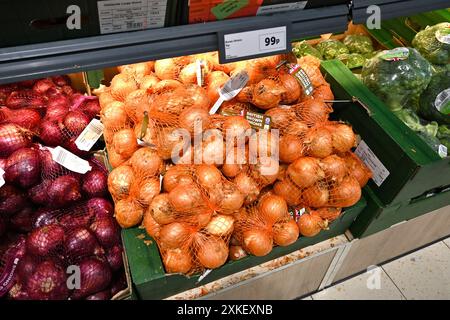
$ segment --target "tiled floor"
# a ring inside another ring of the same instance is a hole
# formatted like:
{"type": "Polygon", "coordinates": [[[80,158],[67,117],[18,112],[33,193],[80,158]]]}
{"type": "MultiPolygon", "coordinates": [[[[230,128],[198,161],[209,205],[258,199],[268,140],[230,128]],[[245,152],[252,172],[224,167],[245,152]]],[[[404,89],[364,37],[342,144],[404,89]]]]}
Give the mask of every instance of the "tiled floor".
{"type": "Polygon", "coordinates": [[[450,299],[450,238],[415,252],[350,279],[315,294],[308,298],[315,300],[339,300],[352,299],[375,300],[379,299],[394,300],[435,299],[450,299]]]}

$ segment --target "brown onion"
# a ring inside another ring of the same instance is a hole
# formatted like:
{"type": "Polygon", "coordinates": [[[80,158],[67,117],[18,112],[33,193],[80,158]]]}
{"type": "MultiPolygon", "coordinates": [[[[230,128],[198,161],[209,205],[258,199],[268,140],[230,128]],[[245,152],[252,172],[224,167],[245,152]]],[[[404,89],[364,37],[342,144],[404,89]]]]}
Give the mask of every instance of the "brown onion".
{"type": "Polygon", "coordinates": [[[317,216],[308,214],[302,214],[297,222],[298,228],[299,226],[299,231],[302,236],[308,237],[312,237],[316,235],[322,230],[326,228],[327,226],[326,222],[321,218],[317,216]]]}
{"type": "Polygon", "coordinates": [[[151,94],[158,94],[167,93],[176,89],[182,87],[182,85],[179,81],[170,79],[166,79],[158,82],[151,87],[147,89],[147,92],[151,94]]]}
{"type": "Polygon", "coordinates": [[[279,79],[281,84],[285,90],[284,91],[281,95],[281,102],[285,104],[288,104],[295,103],[301,96],[302,91],[299,82],[291,75],[286,73],[282,73],[279,75],[279,79]]]}
{"type": "Polygon", "coordinates": [[[134,173],[131,167],[126,165],[122,165],[112,170],[108,177],[108,189],[112,196],[118,199],[122,199],[128,196],[130,192],[130,190],[135,178],[134,173]]]}
{"type": "Polygon", "coordinates": [[[186,85],[185,87],[186,91],[190,98],[191,102],[191,108],[195,108],[202,109],[208,111],[209,111],[210,103],[211,103],[206,92],[203,88],[196,85],[186,85]]]}
{"type": "Polygon", "coordinates": [[[228,247],[222,239],[210,237],[200,243],[196,256],[201,265],[202,265],[206,268],[210,269],[214,269],[219,267],[223,265],[226,261],[228,257],[228,247]]]}
{"type": "Polygon", "coordinates": [[[254,229],[252,230],[248,230],[244,232],[242,236],[243,240],[243,245],[246,251],[253,255],[258,256],[264,256],[271,252],[273,245],[272,239],[266,230],[254,229]]]}
{"type": "Polygon", "coordinates": [[[325,176],[326,179],[330,181],[341,182],[344,177],[347,173],[347,169],[345,160],[336,155],[332,155],[325,158],[320,161],[320,166],[324,172],[325,176]]]}
{"type": "Polygon", "coordinates": [[[347,169],[350,175],[351,174],[359,183],[361,188],[362,188],[367,184],[369,179],[372,177],[372,173],[370,170],[356,155],[351,152],[347,152],[344,156],[344,160],[346,163],[347,169]]]}
{"type": "Polygon", "coordinates": [[[189,241],[193,235],[193,231],[192,227],[185,223],[177,222],[173,222],[173,223],[165,225],[161,228],[159,240],[160,245],[165,249],[174,249],[179,248],[186,247],[189,241]]]}
{"type": "Polygon", "coordinates": [[[315,158],[309,157],[303,157],[298,159],[289,166],[287,170],[287,173],[290,179],[300,188],[306,188],[314,184],[325,177],[324,173],[320,166],[320,160],[315,158]]]}
{"type": "Polygon", "coordinates": [[[327,121],[330,113],[332,112],[332,109],[325,103],[321,100],[313,99],[307,99],[303,101],[303,102],[296,106],[296,112],[300,119],[310,124],[318,123],[327,121]]]}
{"type": "Polygon", "coordinates": [[[189,212],[200,205],[203,200],[201,192],[197,186],[193,184],[183,184],[185,185],[180,185],[174,188],[169,194],[169,200],[175,211],[182,212],[189,212]]]}
{"type": "Polygon", "coordinates": [[[132,156],[134,152],[138,149],[137,140],[133,129],[122,129],[114,134],[113,140],[113,144],[115,152],[126,158],[128,158],[132,156]]]}
{"type": "Polygon", "coordinates": [[[276,107],[280,104],[282,94],[285,93],[285,89],[279,85],[273,80],[269,79],[264,79],[257,84],[253,89],[252,102],[255,106],[265,110],[276,107]]]}
{"type": "Polygon", "coordinates": [[[234,226],[234,218],[231,216],[218,214],[213,217],[210,221],[205,228],[205,231],[212,235],[216,236],[221,237],[229,235],[233,232],[234,226]]]}
{"type": "Polygon", "coordinates": [[[184,249],[178,249],[170,249],[164,252],[163,261],[165,268],[168,273],[187,273],[193,268],[193,264],[192,257],[188,250],[184,249]]]}
{"type": "Polygon", "coordinates": [[[246,173],[245,172],[241,172],[235,177],[233,181],[241,193],[245,196],[245,200],[244,205],[248,205],[256,201],[259,195],[260,191],[258,184],[246,173]]]}
{"type": "Polygon", "coordinates": [[[205,130],[209,125],[209,113],[205,109],[199,108],[192,108],[192,107],[185,110],[180,114],[179,119],[179,124],[180,128],[186,129],[191,135],[199,134],[205,130]]]}
{"type": "Polygon", "coordinates": [[[341,183],[335,186],[330,192],[330,205],[337,207],[349,207],[354,205],[360,200],[361,196],[361,188],[358,181],[350,174],[343,179],[341,183]]]}
{"type": "Polygon", "coordinates": [[[329,220],[327,221],[331,222],[335,220],[341,215],[342,209],[343,208],[326,207],[325,208],[321,208],[313,210],[309,213],[312,215],[316,215],[320,217],[324,220],[329,220]]]}
{"type": "Polygon", "coordinates": [[[130,159],[130,164],[134,171],[139,174],[146,177],[157,176],[160,172],[163,162],[159,156],[156,151],[148,147],[144,147],[139,149],[134,153],[130,159]]]}
{"type": "Polygon", "coordinates": [[[169,192],[179,185],[188,184],[193,183],[193,179],[192,177],[183,167],[179,166],[171,166],[166,172],[164,176],[163,183],[163,187],[164,191],[169,192]]]}
{"type": "Polygon", "coordinates": [[[311,186],[302,191],[302,196],[303,204],[307,206],[312,207],[318,208],[323,207],[327,205],[330,197],[328,189],[324,186],[317,184],[315,184],[311,186]]]}
{"type": "Polygon", "coordinates": [[[198,179],[198,183],[202,186],[208,190],[211,190],[218,187],[217,186],[222,182],[222,176],[220,171],[215,166],[211,165],[200,165],[196,167],[196,175],[198,179]]]}
{"type": "Polygon", "coordinates": [[[273,227],[273,238],[275,243],[280,246],[287,246],[292,244],[298,239],[299,235],[299,229],[294,219],[289,221],[276,223],[273,227]]]}
{"type": "Polygon", "coordinates": [[[300,137],[293,135],[289,135],[280,136],[279,149],[279,157],[281,162],[288,163],[292,163],[297,159],[303,156],[303,152],[304,146],[302,141],[300,137]]]}
{"type": "Polygon", "coordinates": [[[332,146],[335,152],[342,153],[348,151],[356,145],[356,137],[351,127],[345,124],[336,123],[338,124],[330,125],[328,127],[332,135],[332,146]]]}
{"type": "Polygon", "coordinates": [[[125,127],[128,121],[128,116],[123,102],[113,101],[102,108],[101,114],[101,118],[104,125],[108,128],[113,129],[117,129],[125,127]]]}
{"type": "Polygon", "coordinates": [[[306,149],[306,153],[310,156],[318,158],[324,158],[332,154],[333,150],[332,140],[332,136],[329,130],[325,127],[316,127],[312,128],[307,132],[303,141],[306,149]]]}
{"type": "Polygon", "coordinates": [[[128,94],[129,94],[138,88],[137,84],[133,76],[125,73],[115,75],[111,82],[110,93],[116,100],[124,102],[126,98],[128,94]]]}
{"type": "Polygon", "coordinates": [[[147,234],[153,238],[158,238],[160,234],[161,226],[161,225],[156,222],[153,217],[149,209],[147,209],[144,214],[142,225],[145,229],[147,233],[147,234]]]}
{"type": "Polygon", "coordinates": [[[144,213],[143,208],[136,202],[129,199],[125,199],[119,201],[115,203],[115,217],[117,221],[122,228],[129,228],[139,224],[142,220],[144,213]]]}
{"type": "Polygon", "coordinates": [[[288,216],[288,207],[286,202],[281,196],[275,195],[267,195],[262,198],[258,204],[258,208],[261,216],[265,221],[272,225],[280,221],[286,220],[288,216]]]}
{"type": "Polygon", "coordinates": [[[152,201],[154,197],[160,193],[160,183],[159,178],[146,178],[148,179],[144,179],[141,183],[135,185],[137,189],[134,195],[136,200],[140,203],[145,206],[148,206],[152,201]]]}
{"type": "Polygon", "coordinates": [[[240,209],[244,202],[244,196],[233,183],[229,182],[224,182],[221,187],[217,186],[210,191],[210,198],[213,203],[219,207],[217,210],[220,212],[225,214],[234,212],[240,209]]]}
{"type": "Polygon", "coordinates": [[[164,59],[156,60],[155,63],[154,67],[156,76],[161,80],[176,79],[178,78],[180,71],[180,65],[176,64],[173,58],[166,58],[168,59],[164,59]]]}
{"type": "Polygon", "coordinates": [[[229,249],[229,259],[234,261],[239,260],[247,256],[247,254],[243,248],[241,246],[237,245],[231,245],[229,249]]]}
{"type": "Polygon", "coordinates": [[[251,127],[248,121],[244,118],[240,116],[231,116],[226,118],[225,122],[223,124],[223,132],[225,133],[225,137],[228,139],[234,139],[231,141],[235,141],[235,145],[237,143],[236,140],[237,140],[241,137],[245,137],[244,141],[249,140],[245,136],[251,128],[251,127]]]}
{"type": "Polygon", "coordinates": [[[287,204],[290,206],[294,206],[298,205],[301,201],[301,191],[288,179],[284,179],[284,180],[276,182],[273,189],[275,193],[281,197],[286,200],[287,204]]]}
{"type": "Polygon", "coordinates": [[[265,114],[266,115],[271,117],[271,124],[272,128],[276,128],[280,129],[284,128],[291,123],[292,119],[294,119],[295,115],[294,109],[290,108],[286,108],[276,107],[266,111],[265,114]]]}
{"type": "Polygon", "coordinates": [[[146,90],[148,93],[148,89],[152,88],[154,86],[160,81],[155,75],[151,74],[150,75],[146,75],[140,79],[139,80],[139,88],[142,89],[146,90]]]}
{"type": "Polygon", "coordinates": [[[152,216],[156,223],[160,225],[169,224],[176,221],[176,216],[173,211],[173,209],[170,203],[169,198],[167,193],[162,193],[154,197],[147,210],[152,216]]]}
{"type": "Polygon", "coordinates": [[[298,120],[294,120],[292,123],[291,121],[286,131],[287,133],[301,137],[302,137],[305,135],[308,130],[308,126],[306,122],[298,120]]]}

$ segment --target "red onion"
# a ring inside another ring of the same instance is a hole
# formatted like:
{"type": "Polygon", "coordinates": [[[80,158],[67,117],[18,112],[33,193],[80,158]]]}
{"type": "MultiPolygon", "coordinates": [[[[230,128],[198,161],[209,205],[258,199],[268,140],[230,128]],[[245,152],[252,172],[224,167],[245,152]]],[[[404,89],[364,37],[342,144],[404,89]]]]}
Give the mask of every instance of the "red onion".
{"type": "Polygon", "coordinates": [[[93,100],[98,100],[98,98],[94,96],[89,96],[78,93],[72,95],[71,100],[72,102],[69,108],[70,108],[71,111],[75,111],[79,109],[82,105],[88,101],[93,100]]]}
{"type": "Polygon", "coordinates": [[[63,93],[67,95],[68,96],[69,96],[73,95],[75,91],[71,86],[67,85],[66,85],[62,87],[63,93]]]}
{"type": "Polygon", "coordinates": [[[44,94],[51,88],[55,86],[55,85],[52,80],[47,78],[48,79],[41,79],[36,82],[33,87],[33,91],[39,94],[44,94]]]}
{"type": "Polygon", "coordinates": [[[76,136],[78,136],[90,122],[89,118],[86,115],[79,111],[71,111],[65,116],[64,120],[64,124],[66,129],[72,134],[76,136]]]}
{"type": "Polygon", "coordinates": [[[9,183],[15,184],[23,188],[27,188],[31,187],[39,182],[41,175],[40,159],[38,151],[31,148],[21,148],[12,153],[8,158],[6,166],[5,175],[5,180],[9,183]]]}
{"type": "Polygon", "coordinates": [[[101,219],[107,217],[112,217],[114,211],[113,206],[110,201],[107,200],[102,198],[93,198],[89,200],[88,200],[86,204],[86,208],[95,215],[95,219],[101,219]]]}
{"type": "Polygon", "coordinates": [[[65,236],[65,232],[63,228],[55,224],[45,226],[34,230],[28,235],[27,240],[27,248],[30,253],[39,256],[45,257],[50,254],[54,255],[58,249],[62,247],[64,240],[65,236]]]}
{"type": "Polygon", "coordinates": [[[3,171],[7,168],[6,167],[7,158],[0,158],[0,169],[2,169],[3,171]]]}
{"type": "Polygon", "coordinates": [[[52,181],[48,188],[48,194],[49,204],[53,207],[60,207],[68,205],[81,199],[80,186],[79,181],[74,177],[70,175],[65,175],[59,177],[52,181]]]}
{"type": "Polygon", "coordinates": [[[0,218],[0,239],[5,233],[7,228],[5,218],[4,219],[1,215],[0,218]]]}
{"type": "Polygon", "coordinates": [[[29,89],[17,91],[12,92],[6,100],[6,106],[11,109],[28,108],[42,108],[46,106],[46,101],[44,97],[29,89]]]}
{"type": "Polygon", "coordinates": [[[12,153],[17,150],[21,148],[28,147],[31,143],[31,134],[27,131],[20,127],[14,124],[9,123],[7,124],[0,124],[0,157],[8,157],[12,153]]]}
{"type": "Polygon", "coordinates": [[[9,185],[5,185],[0,188],[0,215],[3,214],[9,216],[23,209],[27,204],[26,197],[24,193],[18,189],[13,186],[9,185]]]}
{"type": "Polygon", "coordinates": [[[21,109],[13,110],[6,107],[0,107],[0,120],[3,119],[2,121],[12,123],[26,129],[32,129],[37,128],[41,120],[40,113],[33,109],[21,109]]]}
{"type": "Polygon", "coordinates": [[[118,275],[116,275],[115,280],[114,278],[110,288],[111,293],[111,297],[113,297],[118,293],[123,290],[127,288],[128,284],[127,283],[126,277],[124,272],[122,272],[118,275]]]}
{"type": "MultiPolygon", "coordinates": [[[[45,95],[48,99],[57,96],[62,95],[66,96],[65,95],[61,87],[51,87],[46,91],[45,95]]],[[[48,103],[47,104],[48,106],[48,103]]]]}
{"type": "Polygon", "coordinates": [[[26,207],[21,210],[13,215],[10,219],[10,223],[12,228],[20,232],[29,232],[31,231],[33,227],[34,213],[34,209],[31,207],[26,207]]]}
{"type": "Polygon", "coordinates": [[[95,117],[100,114],[101,108],[98,100],[90,100],[92,101],[88,101],[81,107],[81,111],[85,114],[91,119],[95,117]]]}
{"type": "Polygon", "coordinates": [[[67,276],[63,267],[57,263],[51,260],[47,260],[40,263],[36,268],[33,274],[29,279],[27,283],[27,291],[31,299],[40,300],[64,300],[68,298],[69,294],[67,283],[67,276]]]}
{"type": "Polygon", "coordinates": [[[46,109],[46,113],[44,119],[48,121],[55,122],[57,122],[62,121],[69,111],[66,105],[54,105],[50,106],[46,109]]]}
{"type": "Polygon", "coordinates": [[[23,284],[22,284],[17,281],[16,282],[9,291],[8,294],[9,299],[16,300],[29,300],[30,298],[27,291],[23,284]]]}
{"type": "Polygon", "coordinates": [[[63,93],[61,89],[57,88],[56,88],[50,92],[46,93],[49,97],[47,103],[47,107],[50,107],[58,105],[62,105],[67,107],[68,108],[70,103],[70,99],[63,93]]]}
{"type": "Polygon", "coordinates": [[[79,150],[75,142],[78,137],[79,136],[75,136],[71,138],[64,144],[64,148],[69,151],[78,156],[84,158],[88,157],[89,153],[88,151],[79,150]]]}
{"type": "Polygon", "coordinates": [[[69,86],[71,85],[71,81],[69,77],[66,75],[57,75],[59,76],[55,76],[51,77],[51,79],[57,86],[62,87],[67,85],[69,86]]]}
{"type": "Polygon", "coordinates": [[[26,254],[25,239],[22,237],[17,240],[17,242],[10,246],[2,256],[2,264],[0,270],[0,297],[4,296],[11,288],[14,284],[16,272],[17,264],[20,260],[26,254]]]}
{"type": "Polygon", "coordinates": [[[83,176],[82,189],[85,194],[90,198],[96,197],[100,197],[106,194],[107,186],[107,175],[103,171],[97,170],[91,170],[83,176]]]}
{"type": "Polygon", "coordinates": [[[35,271],[36,267],[39,263],[40,259],[31,255],[25,255],[20,261],[18,264],[17,269],[17,275],[20,281],[27,281],[35,271]]]}
{"type": "Polygon", "coordinates": [[[51,209],[45,208],[39,208],[41,209],[37,210],[34,217],[33,228],[39,228],[57,223],[59,215],[60,217],[61,212],[58,210],[51,209]]]}
{"type": "Polygon", "coordinates": [[[123,250],[121,246],[117,245],[115,246],[114,246],[108,250],[106,255],[108,262],[110,266],[113,271],[117,271],[121,269],[123,266],[123,259],[122,254],[123,250]]]}
{"type": "Polygon", "coordinates": [[[64,210],[64,214],[60,216],[59,220],[59,224],[67,230],[71,230],[77,228],[84,227],[82,228],[87,228],[91,225],[95,218],[94,213],[84,206],[86,205],[82,203],[83,204],[78,204],[69,208],[64,210]]]}
{"type": "Polygon", "coordinates": [[[95,237],[92,232],[85,228],[76,228],[69,232],[64,243],[64,246],[66,254],[73,259],[94,255],[97,247],[98,247],[98,243],[95,237]]]}
{"type": "Polygon", "coordinates": [[[50,182],[47,180],[45,180],[29,189],[28,190],[27,194],[29,199],[34,203],[39,205],[43,205],[47,204],[48,200],[48,197],[47,190],[50,182]]]}
{"type": "Polygon", "coordinates": [[[58,124],[57,122],[51,121],[43,121],[40,126],[39,132],[40,132],[39,136],[40,138],[47,146],[54,147],[62,145],[65,139],[62,125],[58,124]]]}
{"type": "Polygon", "coordinates": [[[106,248],[109,248],[114,246],[120,244],[120,228],[115,220],[111,217],[104,217],[106,218],[96,219],[94,223],[91,224],[90,228],[93,232],[101,245],[106,248]]]}
{"type": "Polygon", "coordinates": [[[34,80],[24,80],[17,83],[18,86],[21,87],[31,88],[35,84],[37,80],[33,79],[34,80]]]}
{"type": "Polygon", "coordinates": [[[84,299],[86,300],[108,300],[112,297],[111,296],[110,290],[105,290],[100,292],[99,292],[89,296],[84,299]]]}
{"type": "Polygon", "coordinates": [[[42,176],[45,177],[54,177],[55,174],[58,174],[66,171],[63,167],[53,160],[51,152],[47,149],[41,148],[39,150],[40,162],[41,160],[42,176]]]}
{"type": "Polygon", "coordinates": [[[81,285],[80,289],[75,289],[72,295],[72,299],[79,299],[91,295],[95,293],[103,290],[107,288],[111,281],[112,275],[110,267],[107,263],[96,258],[88,258],[82,261],[81,261],[79,265],[81,274],[81,285]]]}

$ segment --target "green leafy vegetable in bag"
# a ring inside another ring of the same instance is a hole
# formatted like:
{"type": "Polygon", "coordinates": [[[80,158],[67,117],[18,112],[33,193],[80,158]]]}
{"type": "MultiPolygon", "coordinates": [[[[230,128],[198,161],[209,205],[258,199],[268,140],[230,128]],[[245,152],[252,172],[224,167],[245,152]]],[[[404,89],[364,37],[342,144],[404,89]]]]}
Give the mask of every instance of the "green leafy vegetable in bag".
{"type": "Polygon", "coordinates": [[[348,54],[349,52],[348,48],[341,42],[337,40],[331,39],[327,40],[325,40],[316,45],[316,49],[318,50],[325,60],[331,60],[342,54],[348,54]]]}
{"type": "Polygon", "coordinates": [[[396,111],[409,106],[413,101],[418,100],[421,94],[427,87],[431,79],[432,73],[431,64],[420,55],[418,51],[412,48],[401,48],[380,52],[374,57],[366,62],[362,71],[362,80],[364,84],[384,102],[385,102],[392,111],[396,111]]]}
{"type": "Polygon", "coordinates": [[[369,36],[363,35],[349,35],[347,36],[346,36],[343,42],[346,47],[348,48],[351,53],[366,54],[373,52],[374,50],[373,46],[372,41],[369,36]]]}
{"type": "Polygon", "coordinates": [[[424,30],[420,31],[414,38],[412,42],[413,46],[427,59],[433,64],[444,65],[450,63],[450,23],[444,22],[446,23],[441,23],[434,26],[428,27],[424,30]]]}
{"type": "Polygon", "coordinates": [[[450,124],[450,71],[435,74],[432,78],[426,90],[422,94],[420,98],[420,106],[418,111],[419,115],[425,119],[432,121],[436,121],[440,124],[450,124]]]}
{"type": "Polygon", "coordinates": [[[321,60],[323,59],[323,58],[320,52],[312,46],[305,41],[301,41],[301,42],[295,44],[292,50],[298,59],[299,58],[303,56],[310,55],[316,57],[321,60]]]}

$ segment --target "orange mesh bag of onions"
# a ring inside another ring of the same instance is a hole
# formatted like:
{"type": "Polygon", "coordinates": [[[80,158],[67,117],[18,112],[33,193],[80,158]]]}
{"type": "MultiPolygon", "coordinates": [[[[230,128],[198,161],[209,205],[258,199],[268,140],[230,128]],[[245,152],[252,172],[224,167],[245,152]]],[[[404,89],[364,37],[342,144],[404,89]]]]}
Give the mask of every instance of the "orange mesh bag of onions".
{"type": "Polygon", "coordinates": [[[367,184],[369,179],[372,178],[373,173],[372,172],[357,155],[349,151],[340,155],[346,163],[348,171],[359,183],[360,187],[363,188],[367,184]]]}
{"type": "Polygon", "coordinates": [[[142,82],[144,77],[152,74],[154,70],[154,66],[155,62],[153,61],[147,61],[149,62],[144,62],[126,65],[119,66],[118,69],[120,73],[128,74],[134,76],[134,77],[138,83],[142,82]]]}
{"type": "Polygon", "coordinates": [[[270,253],[274,245],[287,246],[293,243],[298,239],[299,233],[298,227],[296,223],[288,213],[288,206],[285,200],[279,196],[268,193],[262,196],[257,204],[243,208],[236,217],[235,230],[233,237],[236,241],[247,253],[257,256],[264,256],[270,253]]]}
{"type": "Polygon", "coordinates": [[[180,57],[156,60],[154,64],[154,71],[157,77],[162,80],[178,80],[182,69],[187,65],[192,62],[192,56],[184,56],[180,57]]]}

